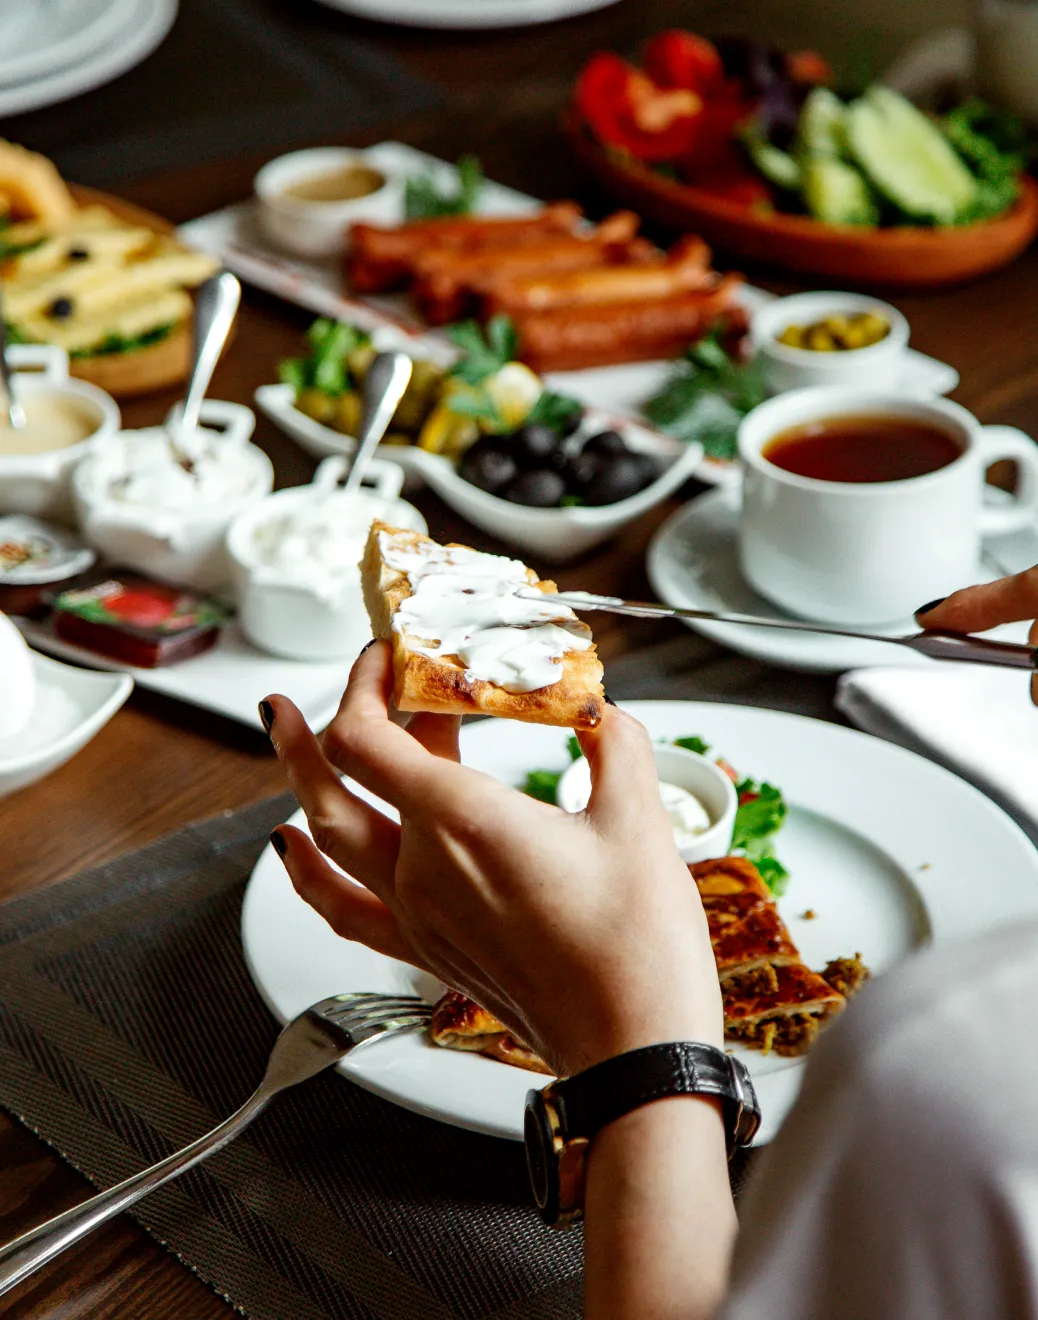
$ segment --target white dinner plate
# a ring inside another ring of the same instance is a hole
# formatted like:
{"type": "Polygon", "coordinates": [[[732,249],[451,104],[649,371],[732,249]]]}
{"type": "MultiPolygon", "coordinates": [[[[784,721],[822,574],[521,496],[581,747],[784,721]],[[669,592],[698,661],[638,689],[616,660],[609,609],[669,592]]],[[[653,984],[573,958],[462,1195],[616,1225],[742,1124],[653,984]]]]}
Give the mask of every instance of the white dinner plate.
{"type": "Polygon", "coordinates": [[[96,46],[90,46],[81,57],[42,76],[9,85],[0,85],[0,118],[14,115],[68,100],[109,82],[139,64],[160,45],[173,25],[178,9],[178,0],[130,0],[123,9],[122,20],[116,33],[96,46]]]}
{"type": "MultiPolygon", "coordinates": [[[[777,852],[792,874],[780,908],[808,965],[819,968],[837,956],[860,954],[878,974],[922,944],[972,935],[1038,914],[1038,854],[1018,826],[988,798],[956,776],[911,752],[844,727],[789,714],[722,704],[687,702],[631,702],[624,707],[644,721],[654,739],[699,734],[742,773],[780,785],[790,804],[790,815],[778,839],[777,852]]],[[[416,992],[434,999],[440,988],[429,976],[338,937],[295,893],[279,858],[267,847],[255,868],[245,898],[242,916],[243,947],[250,973],[269,1008],[283,1023],[323,997],[350,991],[416,992]]],[[[520,1140],[526,1090],[544,1085],[543,1077],[475,1055],[446,1051],[416,1033],[360,1050],[339,1065],[345,1076],[388,1100],[430,1117],[483,1133],[520,1140]]],[[[462,759],[510,784],[519,786],[532,768],[562,769],[568,762],[565,730],[491,719],[462,728],[462,759]]],[[[772,1138],[797,1094],[804,1062],[738,1049],[754,1077],[765,1117],[760,1140],[772,1138]]],[[[304,826],[301,812],[291,822],[304,826]]]]}
{"type": "Polygon", "coordinates": [[[56,72],[69,69],[91,56],[105,43],[116,37],[133,15],[135,0],[24,0],[15,31],[0,28],[0,89],[24,85],[56,72]]]}
{"type": "Polygon", "coordinates": [[[607,7],[617,0],[318,0],[327,7],[372,20],[407,26],[454,29],[484,29],[533,25],[574,16],[607,7]]]}
{"type": "MultiPolygon", "coordinates": [[[[648,577],[658,599],[669,606],[776,618],[791,617],[760,595],[743,579],[738,553],[739,490],[732,485],[700,495],[677,511],[660,527],[649,546],[646,563],[648,577]]],[[[772,664],[808,672],[837,672],[873,666],[942,664],[907,648],[811,633],[790,632],[689,619],[688,627],[741,653],[772,664]]],[[[1002,641],[1027,642],[1027,624],[1011,624],[984,634],[1002,641]]],[[[1002,575],[998,565],[985,555],[973,581],[990,581],[1002,575]]],[[[912,618],[868,631],[903,635],[919,631],[912,618]]]]}

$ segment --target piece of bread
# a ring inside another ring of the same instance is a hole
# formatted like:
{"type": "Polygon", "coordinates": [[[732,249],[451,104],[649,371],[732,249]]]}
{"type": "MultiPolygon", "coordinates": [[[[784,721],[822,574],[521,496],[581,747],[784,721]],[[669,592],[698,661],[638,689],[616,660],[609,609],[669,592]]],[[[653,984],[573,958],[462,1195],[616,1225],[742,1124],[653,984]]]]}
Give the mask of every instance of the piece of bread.
{"type": "MultiPolygon", "coordinates": [[[[413,531],[396,529],[376,521],[372,526],[361,566],[362,586],[374,636],[392,641],[394,678],[393,703],[403,712],[425,711],[450,714],[488,714],[522,721],[580,729],[594,728],[601,720],[604,707],[601,666],[588,628],[563,606],[554,621],[574,635],[575,645],[557,662],[558,680],[530,691],[510,691],[472,673],[457,655],[429,656],[417,648],[437,643],[442,639],[407,636],[394,624],[398,609],[413,594],[408,574],[385,563],[384,546],[406,551],[422,547],[477,553],[462,545],[437,546],[436,542],[413,531]]],[[[539,580],[533,570],[525,569],[527,584],[547,595],[556,593],[555,583],[539,580]]]]}

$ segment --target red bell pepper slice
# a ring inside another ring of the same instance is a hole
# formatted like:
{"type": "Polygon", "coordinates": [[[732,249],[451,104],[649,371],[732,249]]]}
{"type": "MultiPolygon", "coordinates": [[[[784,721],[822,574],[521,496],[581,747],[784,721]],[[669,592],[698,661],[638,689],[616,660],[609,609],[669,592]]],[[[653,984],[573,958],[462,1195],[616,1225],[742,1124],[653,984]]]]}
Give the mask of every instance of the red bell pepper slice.
{"type": "Polygon", "coordinates": [[[648,161],[674,160],[688,151],[694,138],[703,103],[699,95],[688,89],[659,87],[651,79],[612,52],[600,52],[590,59],[578,78],[575,93],[576,106],[598,138],[607,145],[624,149],[637,158],[648,161]]]}
{"type": "Polygon", "coordinates": [[[724,83],[724,69],[716,47],[706,39],[684,30],[675,29],[661,32],[647,44],[642,62],[645,73],[661,87],[688,89],[708,98],[720,93],[724,83]]]}

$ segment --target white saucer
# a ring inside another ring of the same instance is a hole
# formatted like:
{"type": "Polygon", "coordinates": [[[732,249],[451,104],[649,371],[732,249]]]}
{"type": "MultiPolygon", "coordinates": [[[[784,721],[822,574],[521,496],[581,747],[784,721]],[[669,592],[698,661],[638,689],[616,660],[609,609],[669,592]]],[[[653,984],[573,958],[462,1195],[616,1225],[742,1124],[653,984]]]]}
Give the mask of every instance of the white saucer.
{"type": "Polygon", "coordinates": [[[133,680],[125,675],[80,669],[33,652],[32,657],[37,690],[33,713],[27,728],[14,739],[0,740],[0,798],[38,781],[61,766],[80,750],[99,732],[126,700],[133,688],[133,680]]]}
{"type": "MultiPolygon", "coordinates": [[[[737,542],[740,498],[738,490],[724,486],[690,501],[665,522],[651,542],[647,556],[647,574],[659,600],[670,606],[780,618],[788,617],[745,582],[739,566],[737,542]]],[[[778,666],[810,672],[841,672],[862,667],[924,665],[938,663],[906,648],[818,634],[788,632],[704,621],[689,621],[687,626],[741,653],[778,666]]],[[[994,630],[989,636],[1013,642],[1026,642],[1027,625],[1015,624],[994,630]]],[[[874,631],[903,636],[918,630],[911,617],[874,631]]],[[[1002,574],[995,562],[981,562],[974,581],[990,581],[1002,574]]]]}
{"type": "Polygon", "coordinates": [[[43,3],[22,0],[25,6],[15,29],[9,31],[10,24],[0,28],[0,88],[8,89],[34,82],[46,76],[78,65],[116,38],[134,12],[135,0],[53,0],[43,3]]]}
{"type": "Polygon", "coordinates": [[[72,62],[30,79],[12,84],[0,83],[0,118],[14,115],[65,101],[105,84],[139,64],[158,47],[168,34],[177,15],[178,0],[117,0],[121,20],[117,34],[95,46],[85,35],[81,45],[72,47],[72,62]]]}
{"type": "Polygon", "coordinates": [[[466,30],[532,25],[569,17],[606,7],[617,0],[319,0],[328,7],[374,20],[398,25],[466,30]]]}

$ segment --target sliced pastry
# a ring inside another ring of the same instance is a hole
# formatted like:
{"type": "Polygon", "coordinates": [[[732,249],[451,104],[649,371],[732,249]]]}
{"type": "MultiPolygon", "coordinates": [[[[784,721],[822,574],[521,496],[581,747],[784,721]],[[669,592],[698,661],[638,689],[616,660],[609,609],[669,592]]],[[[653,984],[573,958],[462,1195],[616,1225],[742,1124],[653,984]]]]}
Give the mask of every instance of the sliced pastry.
{"type": "Polygon", "coordinates": [[[398,710],[461,714],[479,713],[582,730],[597,726],[603,711],[602,669],[589,628],[568,608],[554,602],[555,583],[544,581],[519,561],[453,544],[441,545],[421,534],[373,523],[361,567],[364,595],[374,636],[392,641],[394,681],[393,700],[398,710]]]}
{"type": "Polygon", "coordinates": [[[435,1005],[430,1027],[430,1034],[434,1043],[445,1048],[479,1053],[498,1061],[551,1076],[551,1071],[535,1052],[517,1040],[499,1020],[460,992],[448,990],[435,1005]]]}

